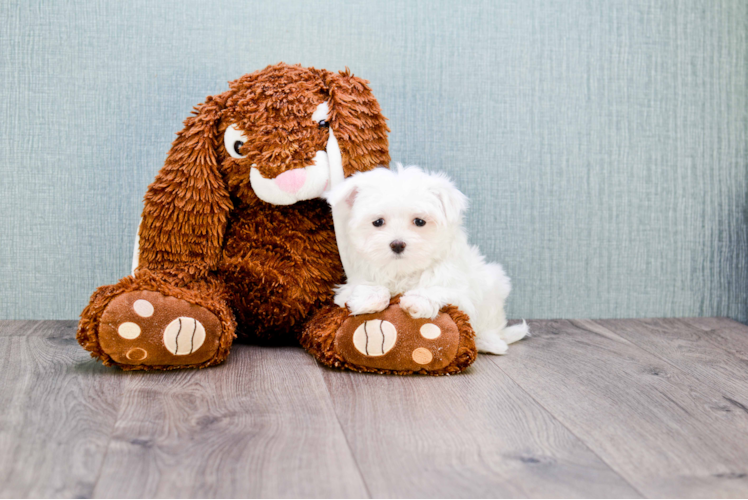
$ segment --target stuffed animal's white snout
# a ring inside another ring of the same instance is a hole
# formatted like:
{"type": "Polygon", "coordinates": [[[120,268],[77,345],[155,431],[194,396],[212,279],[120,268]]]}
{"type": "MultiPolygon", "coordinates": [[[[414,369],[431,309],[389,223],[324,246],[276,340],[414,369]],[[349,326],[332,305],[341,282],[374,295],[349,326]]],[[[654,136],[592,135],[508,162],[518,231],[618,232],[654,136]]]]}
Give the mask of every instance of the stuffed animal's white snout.
{"type": "MultiPolygon", "coordinates": [[[[328,140],[324,151],[317,151],[312,164],[305,167],[289,170],[271,179],[265,178],[255,164],[250,171],[250,182],[253,190],[261,200],[277,205],[290,205],[300,201],[321,197],[323,193],[343,180],[342,155],[332,127],[330,127],[328,140]]],[[[316,109],[311,118],[314,123],[328,119],[329,113],[329,107],[327,102],[323,102],[316,109]]]]}

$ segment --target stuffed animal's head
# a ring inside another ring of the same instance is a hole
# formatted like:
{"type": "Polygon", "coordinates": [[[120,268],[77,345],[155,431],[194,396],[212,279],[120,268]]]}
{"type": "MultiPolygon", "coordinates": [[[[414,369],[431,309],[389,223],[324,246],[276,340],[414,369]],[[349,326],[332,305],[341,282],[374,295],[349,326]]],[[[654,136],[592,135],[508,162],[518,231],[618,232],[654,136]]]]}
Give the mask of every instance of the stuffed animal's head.
{"type": "Polygon", "coordinates": [[[197,111],[197,119],[188,124],[182,135],[192,135],[195,131],[208,135],[211,140],[202,143],[203,150],[192,153],[203,155],[216,165],[231,194],[243,200],[256,196],[267,203],[285,205],[319,197],[323,192],[350,174],[389,164],[386,123],[379,106],[365,81],[352,75],[347,71],[338,73],[282,64],[278,64],[245,76],[230,83],[230,90],[207,100],[197,111]]]}
{"type": "Polygon", "coordinates": [[[185,126],[174,142],[165,163],[146,193],[140,233],[140,265],[154,269],[178,267],[186,275],[196,277],[215,267],[221,256],[224,234],[236,199],[245,203],[264,202],[275,205],[292,205],[297,202],[320,197],[324,191],[354,173],[370,170],[389,163],[387,128],[384,116],[366,81],[351,75],[348,70],[337,73],[294,65],[278,64],[245,76],[231,83],[228,91],[206,99],[185,122],[185,126]]]}

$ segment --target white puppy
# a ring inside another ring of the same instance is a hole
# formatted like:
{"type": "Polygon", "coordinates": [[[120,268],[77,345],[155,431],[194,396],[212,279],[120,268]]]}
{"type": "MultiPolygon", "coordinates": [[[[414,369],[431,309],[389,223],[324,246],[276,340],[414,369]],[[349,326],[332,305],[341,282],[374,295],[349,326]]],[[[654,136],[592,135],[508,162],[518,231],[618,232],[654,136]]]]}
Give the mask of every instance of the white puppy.
{"type": "Polygon", "coordinates": [[[364,314],[382,311],[388,306],[391,296],[403,294],[399,305],[414,318],[435,318],[442,307],[448,304],[455,305],[467,314],[476,333],[476,346],[482,353],[505,354],[509,344],[525,337],[528,333],[526,322],[508,327],[503,305],[511,289],[510,280],[498,263],[486,263],[477,247],[470,245],[462,225],[463,213],[467,206],[467,199],[444,174],[430,174],[417,167],[403,167],[399,164],[397,171],[381,168],[353,175],[325,195],[333,209],[338,244],[347,276],[347,283],[336,288],[335,303],[343,308],[346,304],[353,314],[364,314]]]}

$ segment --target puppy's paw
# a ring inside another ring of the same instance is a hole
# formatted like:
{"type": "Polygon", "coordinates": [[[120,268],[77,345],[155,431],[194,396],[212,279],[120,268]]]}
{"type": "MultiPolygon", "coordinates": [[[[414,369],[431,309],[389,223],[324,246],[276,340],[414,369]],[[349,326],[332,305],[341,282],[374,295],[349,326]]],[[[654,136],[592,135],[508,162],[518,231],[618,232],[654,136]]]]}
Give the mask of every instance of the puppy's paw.
{"type": "Polygon", "coordinates": [[[346,303],[352,315],[368,314],[384,311],[389,305],[390,301],[390,293],[385,287],[364,285],[356,285],[346,303]]]}
{"type": "Polygon", "coordinates": [[[475,339],[476,348],[480,351],[478,352],[498,355],[502,355],[506,353],[508,349],[508,345],[506,341],[502,339],[499,332],[491,332],[477,335],[475,339]]]}
{"type": "Polygon", "coordinates": [[[422,295],[408,292],[401,297],[399,305],[404,310],[414,319],[419,319],[423,318],[434,319],[439,313],[441,306],[439,303],[422,295]]]}

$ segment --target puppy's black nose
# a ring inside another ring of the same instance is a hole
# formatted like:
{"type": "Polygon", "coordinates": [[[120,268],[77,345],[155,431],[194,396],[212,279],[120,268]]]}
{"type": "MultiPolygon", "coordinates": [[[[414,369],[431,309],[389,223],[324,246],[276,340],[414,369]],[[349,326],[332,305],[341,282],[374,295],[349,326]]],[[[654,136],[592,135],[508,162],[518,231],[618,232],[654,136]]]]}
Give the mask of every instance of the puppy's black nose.
{"type": "Polygon", "coordinates": [[[406,246],[405,242],[399,240],[395,240],[390,243],[391,248],[394,253],[399,254],[403,252],[406,246]]]}

